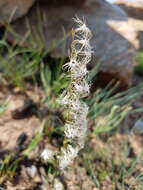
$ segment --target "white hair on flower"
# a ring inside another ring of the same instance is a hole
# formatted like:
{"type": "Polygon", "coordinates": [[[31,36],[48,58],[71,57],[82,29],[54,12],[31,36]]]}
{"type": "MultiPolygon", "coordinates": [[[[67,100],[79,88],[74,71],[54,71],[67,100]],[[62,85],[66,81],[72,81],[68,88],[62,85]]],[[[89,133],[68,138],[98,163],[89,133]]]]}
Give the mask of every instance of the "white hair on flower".
{"type": "Polygon", "coordinates": [[[88,73],[87,69],[87,65],[91,59],[92,49],[90,45],[90,40],[92,36],[90,30],[86,25],[85,21],[81,21],[77,16],[74,20],[78,26],[72,32],[73,36],[73,40],[71,46],[70,61],[64,65],[64,69],[65,67],[69,73],[70,79],[70,84],[68,88],[62,93],[59,99],[60,103],[68,112],[68,116],[69,116],[66,120],[65,128],[64,131],[65,137],[69,139],[65,147],[61,147],[61,152],[57,155],[56,153],[52,154],[50,151],[46,151],[42,154],[44,158],[51,158],[52,156],[58,160],[60,170],[63,170],[72,163],[72,162],[78,154],[78,153],[84,146],[86,136],[87,132],[87,122],[88,106],[80,99],[86,97],[89,93],[89,85],[86,80],[86,76],[88,73]]]}
{"type": "Polygon", "coordinates": [[[44,149],[42,153],[41,154],[41,158],[45,161],[53,159],[54,154],[55,154],[53,150],[49,149],[44,149]]]}
{"type": "Polygon", "coordinates": [[[69,145],[68,144],[67,148],[62,148],[61,151],[62,152],[61,156],[58,157],[59,162],[59,166],[61,170],[62,170],[68,166],[68,165],[72,163],[72,162],[75,158],[77,156],[79,149],[80,148],[76,147],[74,148],[73,146],[69,145]]]}
{"type": "Polygon", "coordinates": [[[64,91],[62,95],[61,104],[69,109],[70,120],[66,123],[64,132],[66,137],[72,140],[75,146],[73,147],[72,145],[68,145],[67,148],[62,148],[62,154],[64,154],[59,157],[59,164],[61,169],[63,169],[69,165],[77,155],[79,150],[84,147],[84,143],[87,131],[87,119],[88,109],[87,105],[80,99],[87,96],[89,92],[89,85],[86,81],[85,77],[88,73],[87,69],[87,65],[91,59],[92,49],[90,45],[90,40],[92,36],[90,31],[89,29],[83,21],[76,17],[74,20],[77,24],[77,28],[73,31],[73,41],[71,45],[71,50],[70,61],[64,65],[67,67],[71,77],[71,83],[68,89],[64,91]]]}

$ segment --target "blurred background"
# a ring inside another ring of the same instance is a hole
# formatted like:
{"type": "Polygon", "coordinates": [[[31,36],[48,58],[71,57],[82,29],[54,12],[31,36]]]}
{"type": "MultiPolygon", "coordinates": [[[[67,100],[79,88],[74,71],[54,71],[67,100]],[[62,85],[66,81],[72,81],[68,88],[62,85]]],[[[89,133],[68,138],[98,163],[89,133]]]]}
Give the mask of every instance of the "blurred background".
{"type": "Polygon", "coordinates": [[[57,190],[143,190],[143,118],[143,16],[143,0],[34,0],[0,0],[0,187],[9,190],[53,190],[55,179],[60,184],[57,190]],[[84,100],[89,107],[88,122],[88,132],[84,150],[79,153],[79,156],[71,166],[67,170],[62,173],[56,168],[56,163],[52,162],[44,162],[40,156],[43,150],[49,148],[58,151],[64,146],[71,142],[64,136],[64,127],[66,115],[64,110],[58,103],[58,99],[63,90],[67,88],[70,82],[67,70],[63,70],[63,65],[69,60],[72,28],[76,27],[73,18],[76,16],[84,20],[92,33],[91,45],[93,49],[92,59],[88,67],[89,72],[90,94],[84,100]]]}

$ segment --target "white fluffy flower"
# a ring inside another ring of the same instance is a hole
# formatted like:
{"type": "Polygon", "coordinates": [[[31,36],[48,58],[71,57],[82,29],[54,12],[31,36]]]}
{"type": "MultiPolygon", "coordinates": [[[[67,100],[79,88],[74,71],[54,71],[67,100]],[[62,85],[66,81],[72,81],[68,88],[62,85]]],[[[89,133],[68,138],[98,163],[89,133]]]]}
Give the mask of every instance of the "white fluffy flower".
{"type": "Polygon", "coordinates": [[[55,153],[54,151],[49,149],[47,149],[43,150],[43,152],[41,154],[41,158],[45,161],[53,159],[53,157],[55,153]]]}
{"type": "Polygon", "coordinates": [[[71,53],[70,62],[66,63],[64,67],[68,67],[68,71],[70,72],[71,76],[71,83],[67,91],[64,91],[62,95],[61,104],[65,106],[69,109],[70,119],[66,124],[65,127],[64,133],[67,138],[75,140],[74,144],[77,146],[73,147],[69,144],[66,149],[62,148],[62,155],[58,157],[59,163],[60,168],[63,169],[69,165],[77,155],[79,150],[84,147],[84,144],[87,131],[87,120],[88,108],[86,104],[81,101],[81,98],[86,97],[89,93],[89,85],[85,79],[85,77],[88,73],[87,69],[87,65],[91,59],[91,54],[92,52],[89,40],[90,40],[91,36],[91,32],[90,31],[87,27],[85,23],[80,20],[81,19],[76,18],[75,20],[78,24],[78,28],[75,29],[74,33],[75,37],[74,40],[71,45],[71,53]]]}
{"type": "Polygon", "coordinates": [[[74,148],[70,145],[68,145],[66,149],[64,148],[60,151],[62,151],[62,155],[58,157],[59,161],[59,166],[61,170],[62,170],[68,166],[68,165],[72,163],[75,158],[75,156],[76,158],[79,150],[79,148],[77,147],[74,148]]]}
{"type": "Polygon", "coordinates": [[[78,83],[75,82],[73,83],[75,88],[76,92],[77,93],[82,97],[84,97],[88,95],[89,93],[89,84],[84,80],[83,80],[78,83]]]}
{"type": "MultiPolygon", "coordinates": [[[[91,57],[92,49],[90,45],[91,33],[89,29],[86,25],[85,22],[81,21],[79,18],[75,18],[75,20],[78,26],[73,32],[73,37],[74,37],[73,41],[71,45],[71,50],[70,61],[63,66],[68,70],[71,81],[71,82],[68,88],[62,94],[60,98],[60,104],[64,106],[68,111],[69,112],[68,116],[69,116],[66,122],[65,128],[64,132],[66,137],[73,142],[74,140],[74,146],[69,145],[68,144],[66,148],[62,148],[60,153],[57,157],[60,169],[62,169],[62,170],[72,163],[79,151],[81,149],[84,147],[85,139],[87,131],[87,120],[88,108],[86,104],[81,100],[81,98],[86,97],[89,93],[89,85],[85,79],[88,72],[87,69],[87,65],[91,59],[91,57]]],[[[45,160],[46,160],[53,157],[54,153],[49,151],[45,151],[42,155],[45,160]]]]}
{"type": "Polygon", "coordinates": [[[61,96],[60,101],[60,103],[63,105],[67,105],[71,104],[70,99],[70,94],[66,93],[68,94],[65,94],[65,90],[61,96]]]}
{"type": "Polygon", "coordinates": [[[87,75],[88,72],[85,66],[86,65],[82,65],[80,66],[79,64],[79,66],[74,69],[74,71],[72,68],[71,72],[71,76],[73,79],[78,78],[82,78],[86,75],[87,75]],[[79,71],[80,69],[80,73],[79,71]]]}
{"type": "Polygon", "coordinates": [[[56,178],[54,181],[54,190],[64,190],[63,184],[56,178]]]}
{"type": "Polygon", "coordinates": [[[71,138],[73,138],[78,137],[79,139],[85,137],[86,136],[87,128],[85,124],[86,123],[81,123],[83,124],[74,124],[76,125],[70,124],[66,124],[65,128],[65,132],[64,130],[66,137],[71,138]]]}

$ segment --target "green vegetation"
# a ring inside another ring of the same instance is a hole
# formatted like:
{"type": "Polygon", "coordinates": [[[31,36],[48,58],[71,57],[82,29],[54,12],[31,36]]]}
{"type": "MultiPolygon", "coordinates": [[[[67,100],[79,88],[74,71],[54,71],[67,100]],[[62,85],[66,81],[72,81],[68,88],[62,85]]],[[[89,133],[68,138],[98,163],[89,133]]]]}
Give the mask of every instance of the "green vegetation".
{"type": "MultiPolygon", "coordinates": [[[[33,40],[30,32],[24,39],[29,39],[30,45],[27,47],[22,46],[22,44],[16,45],[11,44],[7,41],[6,34],[10,30],[16,38],[20,40],[18,36],[9,25],[3,38],[0,41],[0,71],[1,69],[0,78],[1,82],[5,87],[10,85],[14,88],[18,88],[19,92],[26,94],[30,85],[32,89],[39,88],[42,93],[42,97],[37,104],[48,109],[46,116],[43,116],[39,110],[36,110],[36,115],[41,122],[41,131],[38,131],[33,138],[28,143],[24,149],[19,153],[15,152],[16,156],[8,152],[2,159],[0,156],[0,184],[4,185],[7,180],[15,177],[22,168],[22,161],[26,159],[31,160],[31,153],[34,152],[37,147],[40,148],[44,143],[50,144],[55,143],[58,150],[65,142],[63,132],[63,128],[65,112],[59,105],[57,100],[63,90],[68,86],[69,82],[66,71],[63,71],[63,66],[66,61],[63,57],[59,59],[54,59],[50,57],[50,50],[46,50],[42,39],[36,35],[38,39],[37,41],[33,40]]],[[[130,185],[129,179],[132,178],[135,180],[135,184],[134,188],[138,190],[143,188],[143,173],[139,171],[135,167],[141,162],[141,156],[133,156],[128,163],[129,154],[131,147],[128,146],[130,136],[127,135],[126,145],[123,145],[127,149],[123,151],[124,155],[118,162],[114,156],[112,149],[108,144],[113,145],[114,142],[111,143],[107,141],[107,144],[99,150],[95,151],[90,143],[94,139],[99,138],[99,142],[105,136],[105,140],[107,137],[115,138],[119,131],[119,126],[129,114],[137,113],[142,111],[142,108],[134,109],[132,105],[137,99],[143,95],[143,82],[137,86],[123,92],[115,93],[117,86],[111,82],[108,86],[103,89],[99,89],[88,97],[85,100],[89,106],[89,112],[88,119],[89,123],[88,142],[89,145],[85,147],[84,151],[80,153],[80,156],[78,160],[78,164],[84,167],[88,175],[95,185],[100,189],[108,177],[112,181],[114,185],[119,184],[121,190],[127,189],[132,189],[132,185],[130,185]],[[96,161],[100,165],[96,165],[96,161]]],[[[50,174],[56,173],[54,170],[55,163],[50,162],[45,164],[40,157],[40,151],[34,159],[37,164],[43,165],[47,172],[46,177],[50,174]]],[[[0,106],[0,112],[2,118],[8,108],[8,104],[11,100],[10,99],[0,106]]],[[[141,52],[137,59],[139,63],[137,70],[143,70],[143,55],[141,52]]],[[[92,79],[98,72],[99,66],[90,72],[89,80],[92,81],[92,79]]]]}
{"type": "Polygon", "coordinates": [[[136,72],[140,74],[143,74],[143,52],[142,51],[138,52],[138,53],[136,61],[137,59],[137,65],[135,69],[136,72]]]}

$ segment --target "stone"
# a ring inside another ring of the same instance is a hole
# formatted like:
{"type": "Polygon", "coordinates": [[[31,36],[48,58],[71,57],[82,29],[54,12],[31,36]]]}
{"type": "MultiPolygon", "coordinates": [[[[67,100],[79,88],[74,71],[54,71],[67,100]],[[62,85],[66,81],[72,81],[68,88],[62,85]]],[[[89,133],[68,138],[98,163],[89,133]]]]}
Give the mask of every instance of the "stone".
{"type": "MultiPolygon", "coordinates": [[[[44,42],[51,53],[52,57],[57,57],[68,56],[68,49],[70,48],[71,38],[71,28],[73,28],[73,23],[74,23],[72,18],[76,15],[80,18],[85,18],[88,27],[91,29],[93,36],[91,41],[94,53],[93,54],[91,63],[90,68],[96,67],[97,62],[101,64],[99,75],[100,81],[107,84],[110,80],[115,79],[120,81],[121,88],[126,88],[131,84],[134,65],[135,63],[136,48],[137,46],[136,33],[133,28],[128,21],[128,18],[126,14],[122,9],[115,5],[109,3],[104,0],[87,0],[79,6],[75,4],[71,4],[70,0],[66,3],[49,3],[45,1],[41,1],[40,6],[41,12],[43,15],[43,20],[44,42]]],[[[13,26],[18,33],[23,37],[30,28],[33,34],[38,33],[38,19],[36,15],[36,7],[32,8],[28,15],[29,20],[29,24],[27,26],[27,19],[23,18],[15,22],[13,26]]],[[[18,43],[20,44],[22,43],[17,41],[9,34],[9,40],[14,43],[18,43]]],[[[29,37],[26,42],[26,36],[23,45],[27,46],[29,43],[29,37]]],[[[38,48],[38,40],[35,39],[34,42],[36,42],[38,48]]]]}
{"type": "Polygon", "coordinates": [[[129,16],[134,18],[143,20],[143,1],[141,0],[117,0],[113,2],[117,5],[118,5],[125,10],[125,11],[129,16]]]}
{"type": "Polygon", "coordinates": [[[13,21],[17,19],[18,18],[22,17],[23,15],[27,14],[27,13],[33,4],[35,0],[0,0],[0,24],[8,23],[9,21],[13,21]]]}
{"type": "Polygon", "coordinates": [[[119,6],[127,13],[129,18],[128,20],[133,27],[136,32],[137,37],[138,41],[138,49],[139,49],[143,50],[143,1],[141,0],[116,0],[114,3],[119,6]]]}
{"type": "Polygon", "coordinates": [[[26,167],[26,171],[28,175],[30,178],[34,178],[38,173],[37,169],[35,165],[31,165],[30,167],[26,167]]]}

